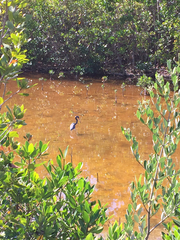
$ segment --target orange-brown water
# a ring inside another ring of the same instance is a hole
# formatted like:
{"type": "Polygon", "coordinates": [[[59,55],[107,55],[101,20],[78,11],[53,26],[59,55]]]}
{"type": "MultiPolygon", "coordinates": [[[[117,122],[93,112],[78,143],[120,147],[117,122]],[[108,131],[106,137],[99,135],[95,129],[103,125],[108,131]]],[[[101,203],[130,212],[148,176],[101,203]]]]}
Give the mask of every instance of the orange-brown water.
{"type": "MultiPolygon", "coordinates": [[[[8,102],[11,107],[14,103],[21,105],[22,103],[27,110],[25,116],[26,126],[20,129],[20,139],[23,143],[23,137],[28,131],[33,135],[32,144],[41,140],[45,143],[50,141],[48,150],[49,154],[46,160],[52,159],[55,162],[56,157],[59,153],[59,147],[63,150],[69,145],[69,150],[67,155],[66,162],[71,161],[71,154],[74,167],[79,162],[83,162],[82,175],[88,178],[91,183],[96,185],[93,195],[93,199],[99,199],[103,205],[108,203],[108,216],[114,215],[111,221],[117,220],[123,222],[127,207],[130,202],[129,184],[144,171],[136,161],[131,152],[129,143],[125,138],[121,131],[121,126],[131,128],[133,135],[135,135],[140,145],[139,151],[142,158],[147,158],[152,151],[152,147],[151,134],[147,131],[146,127],[142,125],[135,115],[138,106],[137,101],[145,97],[140,95],[141,89],[135,86],[127,85],[123,95],[121,86],[122,82],[106,82],[103,91],[101,80],[87,80],[83,83],[79,81],[56,80],[38,81],[42,75],[28,76],[28,78],[32,80],[32,84],[37,83],[39,84],[25,92],[30,93],[29,97],[16,96],[8,102]],[[76,122],[74,118],[77,114],[80,118],[81,122],[76,125],[76,131],[70,131],[69,127],[72,122],[76,122]],[[115,103],[115,90],[117,90],[117,103],[115,103]],[[89,85],[89,90],[87,91],[86,85],[89,85]]],[[[43,166],[36,169],[41,177],[46,176],[46,171],[43,166]]],[[[160,239],[160,230],[156,230],[150,239],[160,239]]],[[[7,90],[15,90],[15,85],[11,84],[7,86],[7,90]]],[[[154,223],[159,220],[154,218],[154,223]]]]}

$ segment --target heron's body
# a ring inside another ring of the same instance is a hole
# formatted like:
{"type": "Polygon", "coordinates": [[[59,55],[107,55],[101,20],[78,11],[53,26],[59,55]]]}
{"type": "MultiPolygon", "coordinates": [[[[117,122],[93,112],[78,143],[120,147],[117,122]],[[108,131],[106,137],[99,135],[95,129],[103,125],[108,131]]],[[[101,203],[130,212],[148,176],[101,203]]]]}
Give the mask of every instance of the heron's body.
{"type": "Polygon", "coordinates": [[[76,116],[75,118],[76,122],[71,124],[70,127],[71,132],[74,128],[75,130],[75,127],[78,122],[79,116],[76,116]]]}

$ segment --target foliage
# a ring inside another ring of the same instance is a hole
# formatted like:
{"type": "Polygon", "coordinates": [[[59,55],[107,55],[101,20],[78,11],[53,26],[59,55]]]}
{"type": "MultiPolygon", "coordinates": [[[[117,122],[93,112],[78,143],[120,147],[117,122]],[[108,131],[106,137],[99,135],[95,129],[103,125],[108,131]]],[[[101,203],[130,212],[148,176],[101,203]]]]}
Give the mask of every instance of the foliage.
{"type": "MultiPolygon", "coordinates": [[[[14,139],[18,137],[18,131],[13,131],[27,124],[23,119],[25,111],[24,106],[20,106],[14,105],[13,110],[6,106],[8,111],[0,114],[0,218],[0,238],[7,239],[52,239],[56,238],[61,239],[83,239],[91,233],[92,238],[103,230],[103,225],[107,219],[105,212],[106,208],[101,206],[100,202],[91,201],[91,197],[94,187],[85,179],[79,176],[82,165],[80,162],[75,169],[71,163],[65,163],[65,159],[67,152],[67,148],[63,154],[61,150],[56,160],[56,165],[51,160],[46,167],[48,177],[41,179],[36,172],[36,168],[45,163],[41,161],[46,154],[48,148],[48,144],[43,144],[41,140],[37,145],[30,143],[32,136],[29,132],[24,138],[26,139],[24,146],[14,139]]],[[[27,62],[26,55],[26,50],[20,49],[26,40],[23,31],[23,25],[25,18],[20,10],[24,2],[3,1],[1,4],[2,17],[3,21],[0,27],[1,36],[0,40],[1,44],[0,73],[0,83],[4,85],[3,95],[0,99],[0,108],[16,94],[27,96],[29,95],[22,90],[30,88],[29,84],[27,79],[17,77],[23,64],[27,62]],[[18,90],[13,93],[6,94],[6,85],[15,79],[17,86],[18,90]]],[[[53,70],[48,72],[52,76],[53,70]]]]}
{"type": "MultiPolygon", "coordinates": [[[[71,163],[65,163],[67,149],[57,156],[55,165],[51,159],[45,167],[49,175],[42,180],[36,172],[36,168],[45,162],[39,162],[46,154],[48,144],[39,143],[34,145],[30,143],[31,133],[26,134],[24,146],[14,139],[19,136],[16,130],[26,124],[23,119],[25,111],[24,106],[15,105],[11,110],[7,105],[7,111],[0,115],[0,231],[0,237],[6,239],[55,239],[92,239],[103,230],[103,225],[106,221],[106,208],[101,206],[100,202],[91,201],[91,196],[94,187],[86,179],[79,177],[82,164],[80,163],[74,168],[71,163]]],[[[148,239],[153,230],[161,224],[168,230],[168,234],[162,233],[164,239],[178,239],[180,222],[179,217],[180,208],[179,179],[180,172],[175,165],[172,156],[177,149],[180,127],[179,114],[180,92],[178,88],[180,69],[180,62],[176,62],[176,67],[172,69],[170,60],[168,62],[168,69],[172,79],[173,95],[170,91],[170,83],[164,81],[163,77],[156,73],[156,81],[149,91],[151,100],[139,102],[139,108],[137,112],[137,117],[151,131],[153,140],[154,154],[149,155],[149,160],[141,159],[138,150],[138,143],[129,129],[121,128],[125,136],[132,144],[132,150],[137,162],[142,168],[144,172],[136,181],[131,183],[131,197],[132,203],[128,206],[125,223],[120,225],[116,222],[109,228],[108,239],[148,239]],[[155,215],[158,219],[159,212],[161,216],[157,224],[153,226],[152,219],[155,215]],[[173,223],[168,221],[173,218],[173,223]],[[136,227],[139,226],[139,232],[136,227]]],[[[108,57],[113,53],[109,51],[117,39],[111,38],[108,43],[109,31],[106,27],[104,32],[98,32],[99,23],[108,19],[108,26],[114,26],[110,20],[109,15],[116,17],[116,11],[120,13],[121,3],[126,13],[131,10],[129,15],[120,14],[122,26],[127,26],[127,42],[131,43],[130,48],[133,54],[139,52],[135,42],[130,42],[130,35],[135,40],[139,38],[137,29],[133,31],[135,25],[131,25],[131,19],[137,24],[134,12],[138,13],[142,6],[141,2],[132,2],[128,6],[126,2],[112,1],[95,1],[92,9],[94,22],[93,31],[88,31],[91,25],[91,17],[86,13],[91,2],[87,0],[82,10],[82,1],[69,1],[61,8],[54,9],[54,5],[51,6],[54,14],[58,11],[65,14],[64,31],[61,43],[66,39],[69,55],[74,54],[74,60],[86,45],[85,55],[90,54],[82,66],[76,60],[73,67],[79,71],[88,70],[90,58],[94,64],[96,59],[101,65],[105,58],[104,54],[102,58],[99,49],[104,51],[108,45],[108,57]],[[82,24],[84,27],[73,30],[70,23],[76,19],[77,27],[82,24]],[[74,46],[75,35],[66,34],[70,31],[78,33],[80,37],[74,46]],[[81,9],[81,16],[73,12],[72,19],[68,20],[73,10],[81,9]],[[92,39],[96,39],[95,45],[92,41],[91,51],[86,47],[92,39]],[[106,37],[104,42],[100,41],[104,33],[106,37]],[[96,43],[101,43],[100,48],[96,48],[96,43]],[[92,56],[92,51],[98,53],[92,56]],[[76,48],[79,41],[80,48],[76,48]],[[77,55],[76,49],[80,50],[77,55]],[[86,31],[83,30],[86,25],[86,31]],[[94,9],[98,10],[97,14],[94,9]]],[[[21,1],[2,1],[1,5],[0,42],[1,47],[0,70],[0,83],[4,85],[3,95],[0,99],[0,108],[16,94],[28,96],[22,91],[31,87],[26,79],[18,77],[23,64],[27,63],[26,51],[21,48],[26,40],[23,32],[23,28],[26,18],[21,9],[26,7],[26,3],[21,1]],[[17,81],[18,90],[13,93],[6,94],[6,84],[13,80],[17,81]]],[[[44,26],[49,22],[48,11],[50,2],[46,2],[44,9],[41,9],[43,1],[34,2],[35,14],[40,23],[39,17],[42,13],[37,10],[45,11],[46,20],[44,26]]],[[[158,28],[164,9],[160,13],[157,7],[154,26],[158,28]]],[[[155,50],[156,57],[162,54],[160,44],[155,50]]],[[[37,24],[37,33],[41,36],[40,40],[44,39],[44,33],[39,31],[40,25],[37,24]]],[[[120,46],[118,54],[124,54],[127,50],[120,46]]],[[[153,40],[153,44],[158,42],[161,38],[157,35],[153,40]]],[[[36,48],[40,42],[37,37],[33,43],[36,48]]],[[[144,9],[153,12],[148,3],[144,9]]],[[[54,74],[54,70],[49,69],[50,76],[54,74]]],[[[117,40],[123,39],[124,31],[117,40]]],[[[166,6],[165,1],[161,1],[162,7],[166,6]]],[[[26,24],[35,24],[34,19],[26,24]]],[[[169,9],[173,9],[174,5],[170,4],[169,9]]],[[[58,20],[52,16],[52,22],[58,20]]],[[[144,11],[144,17],[149,12],[144,11]]],[[[50,29],[49,33],[56,30],[50,29]]],[[[52,57],[59,56],[57,53],[52,57]]]]}
{"type": "MultiPolygon", "coordinates": [[[[172,69],[170,60],[167,63],[172,82],[173,90],[173,95],[170,91],[170,82],[165,82],[162,76],[156,74],[156,81],[153,87],[149,89],[149,91],[151,102],[149,100],[140,102],[137,114],[138,119],[151,131],[152,135],[154,154],[149,155],[149,160],[142,160],[139,153],[139,147],[135,137],[133,137],[130,130],[122,128],[123,133],[127,139],[133,143],[131,148],[137,162],[142,168],[144,172],[136,181],[131,183],[131,196],[132,204],[129,204],[126,215],[126,221],[124,225],[125,236],[129,239],[148,239],[153,230],[156,228],[166,220],[173,218],[175,223],[179,226],[179,222],[176,217],[179,217],[180,197],[179,189],[180,185],[179,180],[180,172],[175,165],[172,156],[176,150],[179,140],[180,125],[179,116],[180,90],[178,90],[180,67],[180,62],[178,62],[176,67],[172,69]],[[155,215],[157,219],[160,213],[160,217],[157,224],[153,224],[152,220],[155,215]],[[135,230],[134,229],[137,224],[139,231],[135,230]],[[155,107],[156,111],[152,109],[155,107]]],[[[176,226],[173,234],[176,236],[179,234],[176,226]]],[[[170,231],[170,227],[166,224],[166,228],[170,231]]],[[[172,239],[167,237],[163,239],[172,239]]]]}
{"type": "Polygon", "coordinates": [[[122,93],[124,97],[124,92],[126,89],[126,84],[123,82],[121,85],[122,93]]]}
{"type": "Polygon", "coordinates": [[[114,224],[109,227],[108,236],[107,235],[107,240],[115,240],[122,239],[119,237],[123,237],[124,233],[123,228],[123,224],[121,224],[119,225],[116,220],[114,223],[114,224]]]}
{"type": "Polygon", "coordinates": [[[172,222],[170,222],[166,224],[164,222],[163,226],[164,224],[165,229],[167,229],[168,233],[166,233],[162,232],[162,239],[165,240],[176,240],[180,239],[180,234],[179,221],[178,221],[177,225],[175,221],[175,225],[176,224],[172,229],[172,222]]]}
{"type": "MultiPolygon", "coordinates": [[[[51,160],[46,167],[49,176],[43,179],[39,177],[35,170],[39,166],[44,163],[36,164],[37,159],[42,158],[49,144],[44,144],[40,141],[38,146],[26,141],[24,145],[18,149],[17,154],[21,158],[21,162],[15,162],[20,167],[12,170],[4,163],[1,169],[0,194],[1,223],[0,221],[1,236],[7,239],[37,239],[40,235],[45,239],[51,239],[55,238],[62,239],[84,239],[89,233],[96,234],[101,232],[103,228],[102,226],[107,219],[105,215],[106,209],[94,201],[90,201],[90,196],[93,192],[93,188],[87,180],[83,178],[78,178],[82,164],[80,163],[74,169],[71,163],[64,164],[67,149],[64,155],[61,150],[56,160],[58,165],[56,167],[51,160]]],[[[5,159],[6,155],[4,151],[1,151],[1,158],[5,159]]]]}
{"type": "Polygon", "coordinates": [[[75,66],[73,70],[74,74],[75,72],[77,77],[78,74],[82,76],[84,73],[84,68],[83,68],[80,66],[75,66]]]}
{"type": "MultiPolygon", "coordinates": [[[[0,97],[0,109],[12,97],[17,94],[27,96],[28,94],[22,91],[31,87],[29,84],[27,79],[23,78],[19,78],[18,75],[22,67],[27,61],[25,53],[26,51],[21,49],[21,45],[26,41],[25,37],[23,34],[23,28],[25,17],[19,9],[25,4],[23,1],[14,3],[16,2],[7,1],[3,1],[1,4],[1,17],[2,21],[0,25],[1,34],[0,37],[0,43],[1,47],[0,52],[1,55],[0,60],[0,84],[4,86],[2,97],[0,97]],[[14,92],[10,92],[6,93],[6,86],[9,82],[13,80],[17,82],[17,86],[18,90],[14,92]]],[[[17,132],[11,130],[22,127],[26,123],[22,119],[25,113],[24,106],[16,106],[16,104],[12,110],[7,106],[7,113],[1,114],[0,121],[0,141],[1,145],[10,146],[14,149],[16,149],[17,145],[13,138],[18,136],[17,132]]]]}
{"type": "Polygon", "coordinates": [[[152,81],[151,77],[147,77],[145,74],[139,78],[138,77],[138,81],[136,85],[142,87],[143,88],[147,88],[147,87],[152,85],[152,81]]]}
{"type": "MultiPolygon", "coordinates": [[[[1,31],[0,40],[0,47],[1,45],[0,54],[1,52],[0,66],[1,82],[4,81],[5,83],[10,79],[16,78],[18,72],[22,67],[25,62],[26,64],[28,60],[26,59],[25,50],[21,50],[21,46],[25,43],[25,36],[21,33],[23,33],[23,28],[25,19],[21,11],[17,11],[16,8],[17,7],[14,2],[8,1],[5,1],[1,2],[1,21],[2,19],[0,26],[1,31]]],[[[22,0],[21,3],[19,3],[18,7],[22,7],[25,4],[22,0]]],[[[25,83],[23,83],[21,87],[26,88],[25,83]]]]}
{"type": "Polygon", "coordinates": [[[153,83],[152,79],[150,78],[152,77],[147,77],[145,74],[139,78],[138,77],[138,81],[136,85],[142,87],[144,91],[145,95],[146,95],[147,88],[151,86],[153,83]]]}
{"type": "Polygon", "coordinates": [[[140,71],[145,72],[166,64],[166,59],[177,58],[177,53],[179,50],[179,33],[180,27],[178,14],[179,12],[179,0],[175,1],[165,1],[167,0],[157,1],[152,0],[146,1],[139,1],[133,0],[123,1],[115,0],[111,1],[97,0],[75,0],[61,1],[37,0],[39,1],[30,0],[30,7],[22,9],[26,13],[30,13],[34,16],[26,23],[26,33],[27,37],[32,39],[26,46],[31,66],[36,67],[42,71],[47,71],[53,68],[57,73],[60,71],[69,72],[76,70],[77,66],[83,69],[83,74],[109,74],[120,73],[124,74],[127,68],[133,71],[140,71]]]}

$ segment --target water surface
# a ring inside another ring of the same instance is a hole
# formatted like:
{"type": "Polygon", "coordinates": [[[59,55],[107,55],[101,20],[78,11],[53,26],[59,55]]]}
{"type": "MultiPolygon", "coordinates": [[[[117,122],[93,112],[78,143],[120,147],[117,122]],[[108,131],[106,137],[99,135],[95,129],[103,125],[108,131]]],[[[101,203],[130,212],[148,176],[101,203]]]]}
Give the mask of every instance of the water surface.
{"type": "MultiPolygon", "coordinates": [[[[32,144],[42,140],[44,143],[49,141],[49,156],[45,158],[54,160],[59,153],[59,147],[63,150],[69,145],[69,149],[66,162],[71,161],[71,156],[74,166],[83,161],[82,175],[88,178],[90,182],[96,185],[93,199],[98,199],[104,204],[108,203],[108,215],[114,215],[110,222],[116,220],[123,222],[127,207],[130,202],[129,184],[137,177],[137,179],[142,171],[140,166],[135,160],[131,152],[129,143],[125,138],[121,131],[121,126],[131,128],[132,132],[137,138],[140,145],[140,153],[142,158],[147,158],[152,151],[151,133],[148,132],[146,127],[141,124],[135,115],[138,106],[137,101],[145,97],[140,95],[141,89],[132,85],[127,85],[123,94],[121,82],[114,81],[105,83],[105,87],[103,90],[101,80],[97,80],[87,79],[84,83],[79,81],[56,80],[38,81],[43,75],[36,75],[32,76],[26,76],[34,83],[39,84],[28,90],[29,97],[21,97],[16,95],[8,104],[12,106],[15,103],[19,105],[23,103],[26,109],[25,120],[27,125],[20,130],[20,140],[24,143],[23,137],[28,131],[33,135],[32,144]],[[74,118],[77,114],[80,118],[81,122],[76,125],[76,131],[70,131],[69,127],[72,122],[76,122],[74,118]],[[115,104],[115,89],[117,100],[115,104]],[[90,86],[87,92],[87,85],[90,86]]],[[[41,177],[46,176],[46,171],[43,166],[37,170],[41,177]]],[[[158,239],[159,230],[155,231],[151,239],[158,239]]],[[[8,90],[15,91],[15,85],[12,84],[7,86],[8,90]]],[[[154,218],[154,223],[158,220],[154,218]]]]}

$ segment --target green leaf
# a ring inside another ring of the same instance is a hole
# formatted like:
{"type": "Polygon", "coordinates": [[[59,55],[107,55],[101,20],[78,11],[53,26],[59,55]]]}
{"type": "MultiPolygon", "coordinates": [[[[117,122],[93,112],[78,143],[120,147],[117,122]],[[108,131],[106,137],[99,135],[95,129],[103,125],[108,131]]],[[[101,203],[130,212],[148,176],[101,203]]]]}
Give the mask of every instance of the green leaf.
{"type": "Polygon", "coordinates": [[[86,202],[85,200],[85,209],[88,214],[90,213],[90,205],[87,200],[86,202]]]}
{"type": "Polygon", "coordinates": [[[157,83],[155,81],[154,86],[154,87],[157,91],[157,83]]]}
{"type": "Polygon", "coordinates": [[[70,204],[72,208],[76,208],[77,207],[76,202],[72,196],[68,196],[70,204]]]}
{"type": "Polygon", "coordinates": [[[13,163],[18,166],[23,167],[27,165],[24,163],[18,162],[13,163]]]}
{"type": "Polygon", "coordinates": [[[24,120],[21,120],[17,119],[16,122],[16,124],[25,126],[26,125],[27,125],[24,120]]]}
{"type": "Polygon", "coordinates": [[[7,109],[8,109],[7,116],[10,121],[13,121],[13,116],[11,111],[9,107],[6,105],[7,109]]]}
{"type": "Polygon", "coordinates": [[[59,148],[61,158],[64,158],[62,150],[59,148]]]}
{"type": "Polygon", "coordinates": [[[0,105],[3,104],[4,101],[2,97],[0,97],[0,105]]]}
{"type": "Polygon", "coordinates": [[[56,158],[58,164],[61,169],[62,169],[61,158],[59,154],[56,158]]]}
{"type": "Polygon", "coordinates": [[[143,208],[141,208],[139,209],[137,214],[138,214],[139,217],[140,215],[143,210],[143,208]]]}
{"type": "Polygon", "coordinates": [[[86,236],[85,240],[94,240],[93,234],[91,233],[90,233],[86,236]]]}
{"type": "Polygon", "coordinates": [[[133,138],[133,143],[132,148],[134,152],[136,149],[138,149],[138,143],[135,138],[134,136],[133,138]]]}
{"type": "Polygon", "coordinates": [[[15,28],[12,22],[11,21],[7,21],[6,23],[8,27],[10,30],[14,30],[15,28]]]}
{"type": "Polygon", "coordinates": [[[140,120],[143,124],[145,123],[143,119],[141,117],[140,120]]]}
{"type": "Polygon", "coordinates": [[[78,186],[80,189],[81,191],[84,187],[84,179],[82,178],[78,180],[78,186]]]}
{"type": "Polygon", "coordinates": [[[84,221],[88,224],[90,222],[90,218],[89,214],[85,211],[83,213],[83,217],[84,221]]]}
{"type": "Polygon", "coordinates": [[[148,107],[146,114],[147,112],[147,116],[153,118],[154,114],[152,110],[149,108],[148,107]]]}
{"type": "Polygon", "coordinates": [[[29,94],[27,93],[19,93],[19,95],[24,96],[29,96],[29,94]]]}
{"type": "Polygon", "coordinates": [[[129,203],[128,208],[129,214],[132,210],[132,205],[130,204],[129,203]]]}
{"type": "Polygon", "coordinates": [[[18,133],[16,131],[12,131],[9,133],[9,137],[19,137],[18,133]]]}
{"type": "Polygon", "coordinates": [[[90,229],[90,230],[92,233],[99,234],[103,231],[103,227],[101,226],[97,226],[90,229]]]}
{"type": "Polygon", "coordinates": [[[139,223],[139,217],[135,214],[134,216],[134,220],[138,223],[139,223]]]}
{"type": "Polygon", "coordinates": [[[171,69],[171,60],[167,60],[167,65],[169,72],[171,69]]]}
{"type": "Polygon", "coordinates": [[[35,168],[45,164],[47,162],[45,161],[37,164],[34,164],[34,166],[35,168]]]}
{"type": "Polygon", "coordinates": [[[141,114],[139,110],[138,109],[136,114],[138,119],[142,118],[141,117],[141,114]]]}
{"type": "Polygon", "coordinates": [[[173,221],[179,228],[180,226],[180,221],[175,219],[173,219],[173,221]]]}
{"type": "Polygon", "coordinates": [[[163,158],[160,158],[159,162],[161,163],[165,163],[164,162],[166,159],[166,157],[161,157],[163,158]]]}
{"type": "Polygon", "coordinates": [[[6,96],[12,93],[12,91],[8,91],[6,94],[6,96]]]}
{"type": "Polygon", "coordinates": [[[67,146],[64,152],[64,156],[63,154],[65,160],[65,158],[66,158],[69,146],[67,146]]]}
{"type": "Polygon", "coordinates": [[[149,118],[148,125],[149,129],[152,130],[153,126],[153,121],[150,119],[149,118]]]}
{"type": "Polygon", "coordinates": [[[28,147],[28,151],[30,154],[34,151],[34,147],[32,143],[30,143],[28,147]]]}
{"type": "Polygon", "coordinates": [[[0,124],[0,128],[2,129],[7,127],[7,124],[3,123],[4,124],[0,124]]]}
{"type": "Polygon", "coordinates": [[[34,84],[28,87],[31,88],[35,86],[39,84],[37,83],[34,84]]]}
{"type": "Polygon", "coordinates": [[[68,178],[68,176],[64,176],[63,179],[62,177],[58,183],[58,187],[60,187],[64,185],[66,182],[67,184],[68,178]]]}
{"type": "Polygon", "coordinates": [[[40,139],[39,144],[39,148],[41,151],[41,149],[43,145],[42,141],[40,139]]]}
{"type": "Polygon", "coordinates": [[[33,164],[29,164],[28,166],[28,170],[31,171],[33,171],[35,169],[35,165],[33,164]]]}
{"type": "Polygon", "coordinates": [[[46,220],[48,221],[46,222],[52,222],[56,220],[57,218],[57,216],[55,215],[53,216],[52,216],[46,220]]]}
{"type": "Polygon", "coordinates": [[[41,149],[42,154],[44,152],[48,149],[48,142],[47,144],[43,144],[42,148],[41,149]]]}

